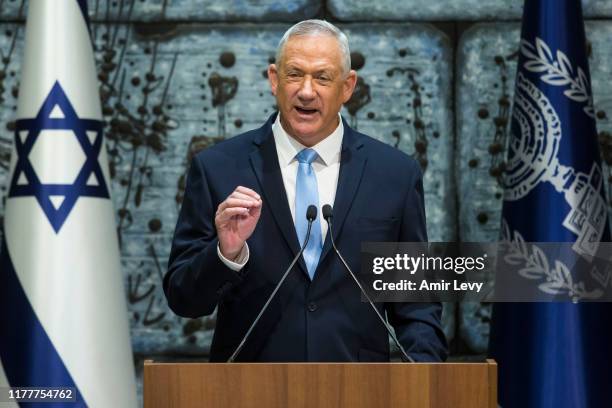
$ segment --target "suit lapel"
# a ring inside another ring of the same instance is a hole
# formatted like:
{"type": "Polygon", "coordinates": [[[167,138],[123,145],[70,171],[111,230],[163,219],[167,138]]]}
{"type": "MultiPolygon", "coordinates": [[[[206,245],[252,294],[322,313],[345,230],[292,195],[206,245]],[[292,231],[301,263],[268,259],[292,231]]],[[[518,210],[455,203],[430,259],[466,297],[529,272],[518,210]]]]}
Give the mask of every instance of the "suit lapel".
{"type": "MultiPolygon", "coordinates": [[[[253,151],[250,156],[251,164],[265,197],[264,204],[269,206],[270,212],[295,257],[299,251],[300,247],[290,210],[279,164],[278,157],[271,127],[276,115],[272,115],[268,121],[260,130],[260,134],[255,137],[254,142],[260,148],[253,151]]],[[[298,264],[307,275],[307,269],[301,256],[298,264]]]]}
{"type": "MultiPolygon", "coordinates": [[[[336,192],[333,209],[333,227],[334,239],[336,242],[338,238],[359,187],[367,160],[361,149],[363,145],[359,139],[359,135],[349,127],[343,118],[344,128],[344,132],[341,155],[341,159],[338,182],[336,192]]],[[[326,236],[319,263],[320,266],[331,249],[331,241],[328,233],[326,236]]],[[[319,275],[315,272],[315,279],[319,275]]]]}

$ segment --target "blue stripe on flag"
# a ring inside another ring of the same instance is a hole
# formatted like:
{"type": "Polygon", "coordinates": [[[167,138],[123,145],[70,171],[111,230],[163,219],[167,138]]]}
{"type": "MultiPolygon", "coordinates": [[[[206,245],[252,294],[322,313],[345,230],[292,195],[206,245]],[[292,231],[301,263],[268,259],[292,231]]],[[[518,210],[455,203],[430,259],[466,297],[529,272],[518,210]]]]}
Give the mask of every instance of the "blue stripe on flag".
{"type": "Polygon", "coordinates": [[[11,261],[6,244],[3,240],[0,256],[0,304],[0,359],[10,385],[14,387],[75,387],[77,402],[57,403],[27,403],[28,407],[52,408],[59,407],[86,407],[81,394],[58,353],[38,319],[20,283],[11,261]]]}

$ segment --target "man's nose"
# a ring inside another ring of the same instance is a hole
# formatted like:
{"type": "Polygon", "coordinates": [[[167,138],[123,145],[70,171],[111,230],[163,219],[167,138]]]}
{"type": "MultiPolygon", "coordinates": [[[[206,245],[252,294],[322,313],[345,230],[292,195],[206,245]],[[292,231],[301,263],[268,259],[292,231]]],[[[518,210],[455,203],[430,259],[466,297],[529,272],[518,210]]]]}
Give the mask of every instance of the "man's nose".
{"type": "Polygon", "coordinates": [[[311,76],[307,75],[306,75],[303,80],[300,87],[298,94],[298,98],[307,100],[312,99],[315,97],[315,91],[313,85],[313,80],[311,76]]]}

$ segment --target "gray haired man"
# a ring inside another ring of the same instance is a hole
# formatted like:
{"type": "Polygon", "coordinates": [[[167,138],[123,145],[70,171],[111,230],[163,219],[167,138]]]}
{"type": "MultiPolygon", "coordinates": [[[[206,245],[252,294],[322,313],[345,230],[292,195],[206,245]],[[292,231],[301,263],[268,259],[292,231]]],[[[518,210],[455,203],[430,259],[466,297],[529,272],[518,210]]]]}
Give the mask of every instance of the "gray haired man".
{"type": "MultiPolygon", "coordinates": [[[[389,361],[388,334],[369,304],[362,302],[359,289],[351,279],[331,247],[328,225],[323,219],[321,209],[326,203],[333,206],[335,243],[352,269],[358,272],[361,241],[426,241],[426,232],[421,171],[414,160],[398,150],[351,129],[340,115],[341,106],[350,99],[356,83],[356,72],[350,69],[350,53],[346,36],[332,24],[321,20],[306,20],[291,27],[280,40],[275,64],[268,66],[268,78],[279,109],[262,127],[237,136],[203,151],[194,158],[189,172],[185,197],[175,232],[164,288],[170,307],[181,316],[200,317],[218,310],[216,330],[211,347],[211,361],[225,361],[232,354],[292,260],[304,244],[308,223],[304,212],[309,205],[317,206],[318,214],[311,226],[309,239],[304,252],[247,340],[237,359],[243,361],[389,361]]],[[[379,303],[375,305],[394,327],[399,340],[410,356],[417,361],[441,361],[447,357],[447,344],[440,324],[441,304],[379,303]]]]}

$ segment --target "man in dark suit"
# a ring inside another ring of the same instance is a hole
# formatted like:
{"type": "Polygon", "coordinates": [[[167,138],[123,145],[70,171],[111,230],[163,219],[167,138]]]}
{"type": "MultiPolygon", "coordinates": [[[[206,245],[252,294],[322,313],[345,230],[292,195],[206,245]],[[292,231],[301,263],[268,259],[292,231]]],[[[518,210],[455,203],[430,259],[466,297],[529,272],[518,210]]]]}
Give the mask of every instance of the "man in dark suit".
{"type": "MultiPolygon", "coordinates": [[[[238,356],[238,361],[389,361],[388,334],[369,304],[362,302],[359,290],[332,250],[326,224],[319,213],[324,204],[333,204],[335,242],[353,270],[359,271],[361,241],[423,241],[427,240],[421,171],[415,161],[400,151],[351,129],[338,114],[342,106],[351,98],[357,75],[351,68],[347,37],[334,26],[322,20],[309,20],[297,24],[287,31],[279,45],[275,63],[269,66],[268,75],[279,109],[263,126],[215,145],[194,157],[188,176],[186,192],[176,229],[164,289],[171,309],[180,316],[195,318],[211,314],[218,307],[217,324],[211,348],[211,361],[226,361],[237,346],[303,242],[306,229],[305,209],[312,203],[319,209],[304,255],[293,269],[238,356]]],[[[440,324],[441,305],[437,303],[377,303],[378,308],[388,319],[407,353],[417,361],[443,361],[447,354],[447,344],[440,324]]]]}

